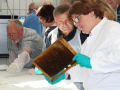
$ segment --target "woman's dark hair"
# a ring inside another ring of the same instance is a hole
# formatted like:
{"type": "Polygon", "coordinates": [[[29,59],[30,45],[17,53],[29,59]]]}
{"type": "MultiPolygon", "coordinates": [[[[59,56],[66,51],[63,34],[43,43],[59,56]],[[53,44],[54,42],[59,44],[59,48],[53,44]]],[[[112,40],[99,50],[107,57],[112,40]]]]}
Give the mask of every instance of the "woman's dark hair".
{"type": "Polygon", "coordinates": [[[45,19],[47,23],[49,23],[53,21],[54,19],[53,15],[53,11],[55,8],[52,4],[48,3],[50,4],[45,4],[42,6],[37,10],[37,14],[35,15],[40,16],[45,19]]]}

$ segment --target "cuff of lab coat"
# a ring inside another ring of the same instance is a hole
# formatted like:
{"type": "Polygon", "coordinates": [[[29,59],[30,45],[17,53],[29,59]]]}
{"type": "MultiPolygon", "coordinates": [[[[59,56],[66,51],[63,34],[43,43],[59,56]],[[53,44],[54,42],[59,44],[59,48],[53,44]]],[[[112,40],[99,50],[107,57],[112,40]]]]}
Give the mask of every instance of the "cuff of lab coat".
{"type": "Polygon", "coordinates": [[[100,65],[100,61],[99,63],[98,58],[91,58],[90,62],[91,64],[93,73],[97,75],[98,74],[102,74],[103,72],[102,73],[103,69],[100,65]]]}
{"type": "Polygon", "coordinates": [[[73,67],[66,72],[70,74],[70,80],[67,80],[70,82],[71,80],[71,84],[73,82],[82,82],[81,77],[81,67],[78,65],[77,65],[73,67]]]}

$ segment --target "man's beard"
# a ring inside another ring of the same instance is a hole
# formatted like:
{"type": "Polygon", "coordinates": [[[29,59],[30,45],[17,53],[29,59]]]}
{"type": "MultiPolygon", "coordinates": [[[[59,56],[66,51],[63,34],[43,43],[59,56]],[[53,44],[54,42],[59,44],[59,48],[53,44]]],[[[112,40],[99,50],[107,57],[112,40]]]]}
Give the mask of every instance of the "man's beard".
{"type": "Polygon", "coordinates": [[[11,41],[14,43],[17,43],[21,40],[16,40],[15,42],[11,41]]]}

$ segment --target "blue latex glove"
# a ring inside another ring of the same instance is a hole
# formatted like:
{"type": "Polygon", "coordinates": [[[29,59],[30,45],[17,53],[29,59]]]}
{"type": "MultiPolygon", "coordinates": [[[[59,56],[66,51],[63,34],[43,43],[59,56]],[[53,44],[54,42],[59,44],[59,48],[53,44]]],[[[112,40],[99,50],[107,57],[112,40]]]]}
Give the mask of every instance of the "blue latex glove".
{"type": "Polygon", "coordinates": [[[89,57],[79,53],[75,55],[72,60],[75,61],[76,60],[78,64],[82,67],[92,68],[90,62],[90,58],[89,57]]]}
{"type": "MultiPolygon", "coordinates": [[[[45,74],[44,76],[47,81],[52,85],[56,84],[62,80],[65,79],[65,73],[63,73],[63,74],[53,81],[51,81],[45,74]]],[[[55,77],[63,71],[60,72],[53,77],[54,78],[55,77]]]]}
{"type": "Polygon", "coordinates": [[[38,74],[43,74],[36,66],[35,68],[35,72],[38,74]]]}

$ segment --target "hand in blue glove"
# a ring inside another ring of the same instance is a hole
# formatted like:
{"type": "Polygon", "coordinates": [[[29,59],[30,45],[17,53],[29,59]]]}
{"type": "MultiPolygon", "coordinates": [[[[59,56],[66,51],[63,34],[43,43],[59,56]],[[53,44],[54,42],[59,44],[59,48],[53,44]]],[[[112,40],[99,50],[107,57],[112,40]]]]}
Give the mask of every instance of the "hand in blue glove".
{"type": "Polygon", "coordinates": [[[89,57],[79,53],[75,55],[72,60],[75,61],[76,60],[78,64],[82,67],[92,68],[90,62],[90,58],[89,57]]]}
{"type": "MultiPolygon", "coordinates": [[[[62,80],[65,79],[65,73],[63,73],[63,74],[53,81],[51,81],[45,74],[44,76],[47,81],[52,85],[56,84],[62,80]]],[[[60,72],[53,77],[54,78],[55,77],[63,71],[60,72]]]]}
{"type": "Polygon", "coordinates": [[[36,66],[35,68],[35,72],[38,74],[44,74],[40,71],[42,70],[39,70],[36,66]]]}

